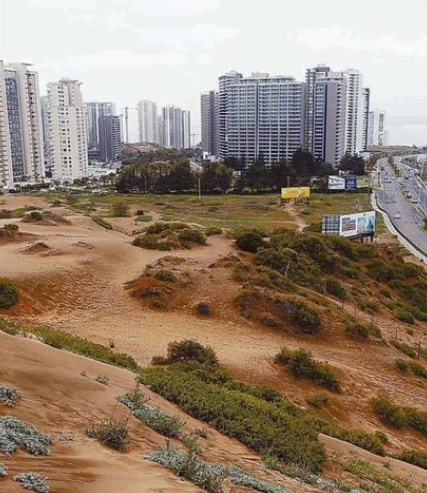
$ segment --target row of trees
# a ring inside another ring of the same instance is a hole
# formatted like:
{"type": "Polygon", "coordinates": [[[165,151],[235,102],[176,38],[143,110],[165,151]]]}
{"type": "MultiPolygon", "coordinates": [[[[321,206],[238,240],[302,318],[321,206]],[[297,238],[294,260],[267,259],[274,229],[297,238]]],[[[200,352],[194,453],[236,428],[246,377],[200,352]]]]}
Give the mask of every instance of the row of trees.
{"type": "MultiPolygon", "coordinates": [[[[241,167],[244,161],[232,158],[227,160],[223,164],[217,163],[204,163],[200,171],[192,171],[189,160],[184,158],[176,159],[178,150],[170,154],[171,160],[155,160],[151,157],[144,156],[130,164],[123,166],[116,183],[117,190],[122,192],[135,190],[158,193],[179,192],[200,190],[206,193],[224,193],[232,187],[237,192],[241,192],[245,189],[260,191],[280,191],[281,188],[289,186],[307,186],[315,184],[321,188],[327,186],[327,176],[336,174],[341,170],[355,174],[363,174],[365,170],[365,164],[363,159],[357,156],[344,156],[338,170],[331,165],[313,157],[311,153],[299,149],[294,155],[291,161],[282,160],[267,166],[263,159],[259,159],[250,166],[241,167]]],[[[166,158],[166,153],[161,156],[166,158]]]]}

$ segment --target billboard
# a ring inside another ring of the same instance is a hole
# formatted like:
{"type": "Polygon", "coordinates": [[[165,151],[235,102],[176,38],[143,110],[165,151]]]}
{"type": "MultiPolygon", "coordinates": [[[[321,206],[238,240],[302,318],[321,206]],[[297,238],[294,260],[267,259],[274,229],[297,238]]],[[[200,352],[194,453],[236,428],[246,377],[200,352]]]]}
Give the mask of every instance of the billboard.
{"type": "Polygon", "coordinates": [[[357,177],[354,175],[339,176],[331,175],[328,178],[328,190],[357,190],[357,177]]]}
{"type": "Polygon", "coordinates": [[[334,234],[350,238],[369,236],[373,235],[375,232],[376,216],[375,211],[369,211],[367,212],[343,215],[335,214],[327,214],[322,216],[322,234],[334,234]]]}
{"type": "Polygon", "coordinates": [[[340,228],[339,235],[345,237],[364,236],[373,235],[375,232],[375,225],[376,215],[375,211],[370,211],[366,212],[345,215],[341,215],[340,222],[340,228]]]}
{"type": "Polygon", "coordinates": [[[282,188],[281,191],[281,198],[284,199],[292,199],[309,198],[310,196],[310,187],[290,187],[288,188],[282,188]]]}

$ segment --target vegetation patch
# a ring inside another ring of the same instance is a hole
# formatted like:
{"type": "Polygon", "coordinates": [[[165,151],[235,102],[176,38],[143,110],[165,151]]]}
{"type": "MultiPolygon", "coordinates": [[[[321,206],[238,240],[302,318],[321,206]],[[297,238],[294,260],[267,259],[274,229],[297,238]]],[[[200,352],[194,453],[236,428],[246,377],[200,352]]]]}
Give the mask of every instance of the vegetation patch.
{"type": "Polygon", "coordinates": [[[340,392],[340,385],[338,377],[335,374],[332,367],[327,363],[319,361],[314,359],[311,352],[301,348],[293,351],[291,351],[283,347],[280,352],[276,356],[276,361],[287,368],[292,375],[298,378],[306,378],[311,380],[318,385],[326,388],[335,392],[340,392]]]}
{"type": "Polygon", "coordinates": [[[14,407],[17,403],[19,396],[18,390],[16,387],[4,384],[0,384],[0,404],[10,407],[14,407]]]}
{"type": "Polygon", "coordinates": [[[246,232],[239,235],[236,239],[236,244],[237,248],[243,251],[247,252],[256,253],[260,249],[266,245],[261,235],[255,232],[246,232]]]}
{"type": "Polygon", "coordinates": [[[413,346],[398,340],[394,339],[389,341],[390,344],[394,347],[402,352],[406,355],[411,358],[415,358],[417,356],[417,352],[416,350],[413,346]]]}
{"type": "Polygon", "coordinates": [[[102,217],[97,215],[92,215],[91,218],[94,222],[105,229],[110,230],[114,229],[113,228],[113,226],[106,220],[102,217]]]}
{"type": "Polygon", "coordinates": [[[147,249],[167,251],[175,249],[189,249],[196,245],[206,245],[206,236],[198,229],[190,226],[184,223],[169,223],[157,222],[147,227],[145,231],[134,239],[132,243],[135,246],[147,249]]]}
{"type": "Polygon", "coordinates": [[[37,493],[46,493],[49,491],[49,487],[47,483],[48,478],[44,475],[38,473],[32,472],[27,472],[25,473],[21,473],[12,477],[13,481],[21,483],[24,489],[29,490],[35,491],[37,493]]]}
{"type": "Polygon", "coordinates": [[[42,456],[50,456],[51,452],[49,446],[52,442],[50,436],[41,432],[33,426],[18,418],[10,416],[0,416],[0,451],[7,456],[14,454],[18,449],[22,449],[33,455],[42,456]]]}
{"type": "Polygon", "coordinates": [[[150,399],[137,389],[132,392],[118,397],[118,401],[126,405],[132,412],[135,417],[157,432],[167,437],[179,437],[181,434],[181,430],[185,423],[185,422],[177,416],[171,416],[161,410],[159,407],[148,404],[150,399]]]}
{"type": "Polygon", "coordinates": [[[192,361],[204,364],[215,365],[219,362],[212,348],[204,346],[198,342],[193,340],[184,340],[182,341],[178,341],[170,342],[167,347],[167,354],[166,358],[157,356],[153,358],[153,364],[169,365],[172,364],[192,361]]]}
{"type": "Polygon", "coordinates": [[[19,291],[16,285],[7,278],[0,278],[0,308],[8,309],[17,304],[19,300],[19,291]]]}
{"type": "Polygon", "coordinates": [[[92,423],[86,428],[85,432],[88,437],[97,439],[99,441],[103,444],[115,450],[122,451],[126,449],[131,442],[127,424],[127,420],[115,421],[111,419],[103,419],[96,423],[92,423]]]}

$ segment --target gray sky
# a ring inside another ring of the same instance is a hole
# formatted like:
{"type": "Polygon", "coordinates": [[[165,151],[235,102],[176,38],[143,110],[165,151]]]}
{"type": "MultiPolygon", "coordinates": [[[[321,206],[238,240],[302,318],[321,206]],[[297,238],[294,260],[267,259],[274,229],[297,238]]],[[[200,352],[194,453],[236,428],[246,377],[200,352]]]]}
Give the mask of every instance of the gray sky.
{"type": "MultiPolygon", "coordinates": [[[[247,75],[254,70],[303,78],[305,68],[327,62],[333,69],[358,68],[364,73],[364,84],[372,89],[372,106],[387,110],[391,143],[412,144],[427,144],[427,0],[194,0],[0,0],[0,60],[33,63],[44,89],[46,83],[66,76],[82,80],[85,101],[110,100],[115,102],[119,112],[126,104],[133,108],[141,98],[156,100],[160,105],[175,104],[192,111],[192,125],[195,132],[199,132],[199,95],[201,91],[217,87],[217,76],[226,71],[236,69],[247,75]]],[[[131,139],[136,137],[135,115],[132,117],[131,139]]]]}

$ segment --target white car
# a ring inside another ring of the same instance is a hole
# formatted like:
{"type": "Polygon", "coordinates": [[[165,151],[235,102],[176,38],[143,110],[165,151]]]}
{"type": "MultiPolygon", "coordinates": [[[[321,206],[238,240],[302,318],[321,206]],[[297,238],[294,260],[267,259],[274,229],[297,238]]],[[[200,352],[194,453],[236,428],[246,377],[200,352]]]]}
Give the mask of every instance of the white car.
{"type": "Polygon", "coordinates": [[[400,212],[395,212],[394,215],[394,219],[401,219],[401,215],[400,212]]]}

